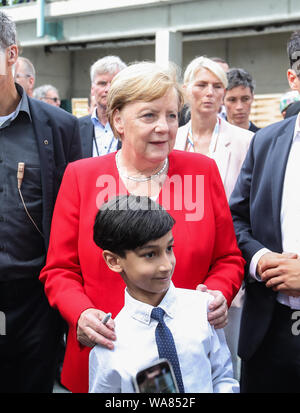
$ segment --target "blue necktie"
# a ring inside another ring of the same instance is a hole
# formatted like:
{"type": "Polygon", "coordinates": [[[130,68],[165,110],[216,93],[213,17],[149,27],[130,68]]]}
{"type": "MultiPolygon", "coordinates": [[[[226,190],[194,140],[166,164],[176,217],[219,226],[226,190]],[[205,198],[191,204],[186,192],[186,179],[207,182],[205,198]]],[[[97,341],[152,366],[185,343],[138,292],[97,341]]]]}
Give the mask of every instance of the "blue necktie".
{"type": "Polygon", "coordinates": [[[152,318],[158,321],[158,324],[155,331],[156,340],[159,356],[161,358],[166,358],[172,365],[177,382],[180,393],[184,393],[184,388],[178,357],[172,333],[163,320],[165,311],[159,307],[154,307],[151,313],[151,318],[152,318]]]}

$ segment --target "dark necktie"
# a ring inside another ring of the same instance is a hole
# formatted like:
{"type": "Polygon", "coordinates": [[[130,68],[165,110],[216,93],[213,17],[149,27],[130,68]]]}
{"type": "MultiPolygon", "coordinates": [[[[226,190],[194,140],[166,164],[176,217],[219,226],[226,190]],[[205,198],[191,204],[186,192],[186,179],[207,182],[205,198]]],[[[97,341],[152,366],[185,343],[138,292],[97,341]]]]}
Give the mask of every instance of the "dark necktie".
{"type": "Polygon", "coordinates": [[[172,333],[166,325],[163,319],[165,311],[159,307],[154,307],[151,313],[151,318],[152,318],[158,321],[158,324],[155,331],[156,340],[159,356],[161,358],[166,358],[172,365],[177,382],[180,393],[184,393],[184,388],[178,357],[177,352],[172,333]]]}

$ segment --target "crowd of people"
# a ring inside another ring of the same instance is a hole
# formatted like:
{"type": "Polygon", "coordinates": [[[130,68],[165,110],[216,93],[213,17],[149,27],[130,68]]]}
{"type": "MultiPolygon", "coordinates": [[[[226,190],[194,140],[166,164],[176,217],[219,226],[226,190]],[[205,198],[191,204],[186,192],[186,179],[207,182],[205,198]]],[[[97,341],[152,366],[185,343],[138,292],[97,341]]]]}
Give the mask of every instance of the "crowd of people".
{"type": "Polygon", "coordinates": [[[90,67],[90,115],[78,119],[61,108],[59,91],[52,85],[35,86],[36,74],[32,63],[18,52],[15,23],[0,12],[0,187],[0,310],[5,316],[6,330],[0,337],[0,392],[51,392],[56,378],[71,392],[133,392],[132,376],[147,364],[155,362],[161,356],[172,364],[180,393],[217,392],[299,392],[300,362],[300,340],[293,327],[295,311],[300,309],[300,198],[296,189],[299,170],[300,117],[287,111],[298,113],[300,82],[296,56],[300,51],[300,33],[294,32],[288,43],[289,70],[286,75],[291,89],[281,100],[282,121],[260,129],[249,120],[254,94],[254,80],[245,68],[233,68],[220,58],[203,56],[194,58],[185,69],[182,83],[178,81],[176,67],[161,67],[153,62],[124,63],[118,56],[103,56],[90,67]],[[113,316],[107,323],[102,322],[108,312],[113,316]]]}

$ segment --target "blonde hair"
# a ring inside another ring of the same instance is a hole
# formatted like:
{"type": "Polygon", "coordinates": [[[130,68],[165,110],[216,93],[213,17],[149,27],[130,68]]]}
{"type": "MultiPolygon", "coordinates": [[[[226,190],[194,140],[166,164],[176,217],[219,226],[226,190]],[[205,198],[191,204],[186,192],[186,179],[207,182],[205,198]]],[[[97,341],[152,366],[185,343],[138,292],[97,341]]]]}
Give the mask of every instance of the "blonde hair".
{"type": "Polygon", "coordinates": [[[227,76],[221,65],[214,61],[204,56],[200,56],[192,60],[187,67],[185,71],[183,80],[184,84],[192,83],[198,71],[203,68],[210,70],[222,83],[225,89],[227,88],[228,84],[227,76]]]}
{"type": "Polygon", "coordinates": [[[113,116],[116,110],[121,110],[126,104],[137,101],[151,102],[164,96],[170,89],[174,89],[178,97],[178,111],[181,110],[184,101],[181,87],[177,81],[176,67],[171,65],[167,68],[162,67],[153,62],[141,62],[132,64],[117,74],[112,81],[107,98],[107,113],[109,122],[116,136],[119,136],[113,125],[113,116]]]}

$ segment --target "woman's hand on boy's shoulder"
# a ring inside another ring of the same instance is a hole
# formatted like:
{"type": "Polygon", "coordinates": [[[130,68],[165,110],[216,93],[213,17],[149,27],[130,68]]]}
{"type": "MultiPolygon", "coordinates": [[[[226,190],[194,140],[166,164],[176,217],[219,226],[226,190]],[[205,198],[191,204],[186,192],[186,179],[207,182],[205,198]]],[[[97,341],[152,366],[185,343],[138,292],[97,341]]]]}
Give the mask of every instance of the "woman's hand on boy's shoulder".
{"type": "Polygon", "coordinates": [[[89,308],[82,312],[78,320],[77,325],[77,340],[83,345],[88,347],[92,347],[98,344],[103,346],[109,349],[113,349],[114,347],[113,341],[116,340],[116,336],[114,332],[114,326],[115,328],[114,320],[110,319],[105,326],[102,322],[102,320],[106,314],[102,311],[94,308],[89,308]]]}
{"type": "Polygon", "coordinates": [[[223,328],[227,325],[228,321],[228,309],[227,302],[224,296],[221,291],[217,290],[210,290],[203,284],[199,284],[196,288],[196,290],[207,292],[213,296],[214,298],[210,303],[208,307],[209,310],[208,315],[208,319],[209,323],[217,329],[223,328]]]}

